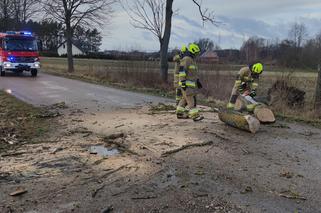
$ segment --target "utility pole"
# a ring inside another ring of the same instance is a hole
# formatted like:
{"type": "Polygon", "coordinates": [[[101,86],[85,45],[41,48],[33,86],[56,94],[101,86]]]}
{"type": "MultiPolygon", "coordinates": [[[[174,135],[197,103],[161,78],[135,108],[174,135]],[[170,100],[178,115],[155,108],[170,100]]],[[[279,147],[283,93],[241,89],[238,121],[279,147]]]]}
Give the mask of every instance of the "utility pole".
{"type": "Polygon", "coordinates": [[[319,63],[318,66],[318,75],[316,88],[315,95],[315,108],[316,110],[321,112],[321,66],[319,63]]]}

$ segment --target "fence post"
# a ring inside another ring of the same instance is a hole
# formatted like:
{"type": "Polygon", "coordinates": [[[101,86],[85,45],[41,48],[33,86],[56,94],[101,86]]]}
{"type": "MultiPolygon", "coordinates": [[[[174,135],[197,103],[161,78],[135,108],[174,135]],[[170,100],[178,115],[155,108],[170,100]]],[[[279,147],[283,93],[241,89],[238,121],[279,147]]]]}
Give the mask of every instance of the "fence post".
{"type": "Polygon", "coordinates": [[[321,66],[319,63],[318,66],[318,73],[317,82],[315,94],[315,108],[317,111],[321,111],[321,66]]]}

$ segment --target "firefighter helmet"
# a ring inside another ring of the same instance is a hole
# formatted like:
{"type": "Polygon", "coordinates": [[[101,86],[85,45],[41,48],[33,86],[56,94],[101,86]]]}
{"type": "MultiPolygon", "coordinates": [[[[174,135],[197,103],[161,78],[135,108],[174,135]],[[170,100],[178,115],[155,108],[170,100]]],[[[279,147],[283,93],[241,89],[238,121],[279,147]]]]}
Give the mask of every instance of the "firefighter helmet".
{"type": "Polygon", "coordinates": [[[198,45],[194,43],[193,43],[189,45],[188,50],[188,51],[194,55],[198,55],[200,53],[200,49],[198,45]]]}
{"type": "Polygon", "coordinates": [[[180,53],[184,53],[188,50],[187,49],[186,45],[184,45],[182,46],[180,51],[182,52],[180,53]]]}
{"type": "Polygon", "coordinates": [[[261,63],[256,63],[252,65],[252,70],[251,68],[252,73],[257,74],[261,74],[263,71],[263,64],[261,63]]]}

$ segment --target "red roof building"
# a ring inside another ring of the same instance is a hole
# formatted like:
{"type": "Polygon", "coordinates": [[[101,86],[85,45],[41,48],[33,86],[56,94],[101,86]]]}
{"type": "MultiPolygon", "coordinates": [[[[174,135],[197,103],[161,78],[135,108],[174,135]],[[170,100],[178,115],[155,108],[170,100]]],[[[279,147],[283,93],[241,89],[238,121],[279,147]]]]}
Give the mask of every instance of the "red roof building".
{"type": "Polygon", "coordinates": [[[217,53],[211,50],[208,50],[200,56],[199,60],[201,63],[205,63],[209,64],[214,63],[219,63],[219,57],[217,53]]]}

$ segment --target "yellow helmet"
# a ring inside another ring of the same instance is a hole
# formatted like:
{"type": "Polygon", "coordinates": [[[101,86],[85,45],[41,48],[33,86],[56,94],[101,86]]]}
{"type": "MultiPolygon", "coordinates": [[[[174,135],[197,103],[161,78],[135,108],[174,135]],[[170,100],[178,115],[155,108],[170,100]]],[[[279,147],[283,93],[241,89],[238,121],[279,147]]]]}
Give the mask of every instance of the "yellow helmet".
{"type": "Polygon", "coordinates": [[[189,52],[195,55],[199,54],[200,53],[200,49],[198,45],[194,43],[193,43],[189,45],[188,50],[189,52]]]}
{"type": "Polygon", "coordinates": [[[252,73],[258,74],[261,74],[263,71],[263,64],[261,63],[257,63],[252,65],[252,71],[251,69],[252,73]]]}
{"type": "Polygon", "coordinates": [[[188,46],[184,45],[182,46],[180,51],[182,52],[180,53],[185,53],[187,51],[187,47],[188,46]]]}

